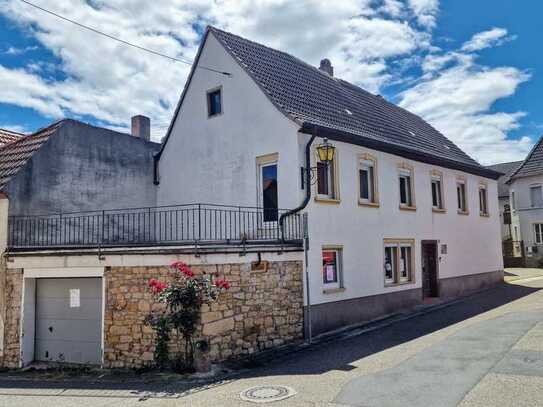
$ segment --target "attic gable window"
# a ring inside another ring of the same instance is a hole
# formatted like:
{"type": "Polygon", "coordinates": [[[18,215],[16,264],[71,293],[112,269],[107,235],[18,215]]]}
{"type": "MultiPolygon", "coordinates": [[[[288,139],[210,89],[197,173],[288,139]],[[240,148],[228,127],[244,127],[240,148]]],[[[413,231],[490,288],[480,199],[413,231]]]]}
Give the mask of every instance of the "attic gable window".
{"type": "Polygon", "coordinates": [[[217,88],[207,92],[207,99],[208,117],[213,117],[222,114],[222,88],[217,88]]]}

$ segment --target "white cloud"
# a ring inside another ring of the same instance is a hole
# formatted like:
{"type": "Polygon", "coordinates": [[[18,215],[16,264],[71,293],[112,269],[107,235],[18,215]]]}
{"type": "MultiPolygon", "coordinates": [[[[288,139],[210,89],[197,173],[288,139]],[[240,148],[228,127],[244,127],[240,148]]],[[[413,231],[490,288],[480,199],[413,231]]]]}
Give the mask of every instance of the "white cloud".
{"type": "Polygon", "coordinates": [[[21,48],[10,46],[4,53],[8,55],[12,55],[16,56],[17,55],[21,55],[31,51],[37,50],[39,48],[36,46],[29,46],[21,48]]]}
{"type": "MultiPolygon", "coordinates": [[[[428,45],[429,36],[411,25],[408,17],[402,15],[402,5],[396,0],[386,0],[378,4],[373,0],[354,0],[335,2],[308,0],[297,2],[281,0],[172,0],[161,2],[160,6],[144,0],[91,1],[79,0],[40,0],[40,5],[67,17],[126,40],[173,56],[192,59],[198,47],[201,29],[209,23],[291,53],[316,66],[325,56],[332,60],[337,75],[375,91],[391,79],[387,59],[402,57],[428,45]]],[[[53,79],[51,66],[29,61],[25,69],[14,70],[3,67],[0,71],[0,85],[8,86],[8,91],[0,93],[0,101],[32,108],[45,115],[56,118],[66,115],[76,116],[89,115],[110,126],[124,128],[131,115],[141,113],[151,117],[155,139],[159,139],[167,127],[190,67],[150,55],[88,32],[15,0],[0,0],[0,14],[16,22],[58,58],[57,69],[66,76],[62,79],[53,79]]],[[[423,6],[419,13],[428,13],[423,6]]]]}
{"type": "Polygon", "coordinates": [[[0,122],[0,129],[11,131],[17,133],[23,134],[28,133],[28,130],[24,127],[20,125],[14,124],[1,124],[0,122]]]}
{"type": "Polygon", "coordinates": [[[409,0],[408,3],[413,12],[417,18],[419,24],[429,29],[435,28],[437,15],[439,8],[439,0],[409,0]]]}
{"type": "Polygon", "coordinates": [[[513,95],[520,84],[530,79],[530,74],[511,67],[490,68],[477,65],[470,56],[454,53],[441,56],[447,62],[454,61],[452,66],[444,67],[443,61],[434,62],[432,69],[442,69],[423,79],[416,85],[401,94],[401,106],[421,116],[461,147],[469,154],[484,164],[517,160],[524,158],[533,143],[529,137],[513,140],[507,138],[508,132],[519,128],[519,120],[526,114],[522,112],[493,112],[492,107],[497,100],[513,95]]]}
{"type": "Polygon", "coordinates": [[[512,36],[507,38],[508,31],[503,28],[492,28],[492,29],[475,34],[470,40],[463,44],[461,51],[472,52],[484,49],[490,47],[500,45],[504,42],[512,40],[516,37],[512,36]]]}

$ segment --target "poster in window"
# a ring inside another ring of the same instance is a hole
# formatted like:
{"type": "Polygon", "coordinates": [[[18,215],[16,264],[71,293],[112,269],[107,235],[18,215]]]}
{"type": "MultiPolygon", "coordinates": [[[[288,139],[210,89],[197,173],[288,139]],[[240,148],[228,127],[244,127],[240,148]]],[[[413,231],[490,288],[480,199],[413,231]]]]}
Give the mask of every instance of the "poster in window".
{"type": "Polygon", "coordinates": [[[400,268],[400,273],[403,275],[405,272],[405,261],[403,257],[402,259],[401,257],[399,266],[400,268]]]}

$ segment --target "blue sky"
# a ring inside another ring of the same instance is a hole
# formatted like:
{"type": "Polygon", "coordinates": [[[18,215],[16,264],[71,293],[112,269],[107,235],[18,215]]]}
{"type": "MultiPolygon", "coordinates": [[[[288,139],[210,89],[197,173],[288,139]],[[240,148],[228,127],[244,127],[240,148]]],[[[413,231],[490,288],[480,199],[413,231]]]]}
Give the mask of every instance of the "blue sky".
{"type": "MultiPolygon", "coordinates": [[[[530,2],[520,8],[514,0],[448,0],[346,0],[340,3],[312,0],[297,2],[270,0],[255,3],[247,0],[167,0],[157,5],[143,0],[35,0],[36,4],[112,34],[169,55],[193,59],[204,25],[210,24],[291,53],[315,65],[324,57],[331,59],[337,75],[376,93],[422,116],[483,164],[522,159],[543,131],[543,106],[538,101],[543,89],[543,59],[538,54],[542,29],[537,18],[543,14],[543,3],[530,2]]],[[[141,52],[100,37],[40,12],[17,0],[0,0],[0,126],[27,132],[33,131],[63,117],[70,117],[126,132],[130,116],[141,113],[152,117],[153,137],[158,141],[164,134],[188,72],[187,66],[141,52]]]]}

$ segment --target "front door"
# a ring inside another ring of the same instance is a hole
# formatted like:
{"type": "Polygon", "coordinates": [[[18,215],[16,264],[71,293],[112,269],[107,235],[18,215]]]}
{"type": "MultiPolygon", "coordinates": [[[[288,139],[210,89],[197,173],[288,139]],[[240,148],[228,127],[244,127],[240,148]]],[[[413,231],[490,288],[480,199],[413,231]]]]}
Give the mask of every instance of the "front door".
{"type": "Polygon", "coordinates": [[[422,276],[423,296],[424,298],[431,297],[439,297],[438,288],[438,246],[436,241],[432,241],[430,242],[423,242],[421,251],[422,255],[422,276]]]}

